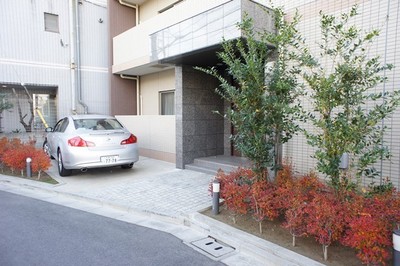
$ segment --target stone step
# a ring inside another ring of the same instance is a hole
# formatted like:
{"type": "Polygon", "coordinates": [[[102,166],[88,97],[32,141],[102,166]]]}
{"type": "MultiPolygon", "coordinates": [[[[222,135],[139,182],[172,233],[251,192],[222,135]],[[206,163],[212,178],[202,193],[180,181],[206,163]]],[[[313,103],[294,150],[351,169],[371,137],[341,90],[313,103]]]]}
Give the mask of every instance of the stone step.
{"type": "Polygon", "coordinates": [[[241,157],[221,156],[214,156],[210,157],[200,158],[195,159],[193,163],[185,166],[186,169],[197,171],[201,172],[215,175],[218,170],[222,170],[227,173],[234,171],[240,166],[243,167],[250,167],[250,162],[246,159],[241,157]]]}
{"type": "Polygon", "coordinates": [[[207,168],[197,166],[194,164],[188,164],[190,165],[186,165],[185,168],[186,169],[190,170],[204,173],[209,174],[215,176],[217,172],[217,170],[215,170],[207,168]]]}

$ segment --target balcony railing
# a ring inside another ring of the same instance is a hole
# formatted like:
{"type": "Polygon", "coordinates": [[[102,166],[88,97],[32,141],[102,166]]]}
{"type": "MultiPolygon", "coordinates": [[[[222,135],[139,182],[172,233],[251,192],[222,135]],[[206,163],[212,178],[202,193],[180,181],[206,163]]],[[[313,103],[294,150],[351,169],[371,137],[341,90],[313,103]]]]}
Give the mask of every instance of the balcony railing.
{"type": "Polygon", "coordinates": [[[240,37],[240,32],[237,27],[237,23],[241,20],[241,0],[231,1],[175,24],[160,30],[150,35],[151,45],[151,53],[150,60],[155,61],[179,55],[219,44],[223,38],[228,40],[240,37]]]}

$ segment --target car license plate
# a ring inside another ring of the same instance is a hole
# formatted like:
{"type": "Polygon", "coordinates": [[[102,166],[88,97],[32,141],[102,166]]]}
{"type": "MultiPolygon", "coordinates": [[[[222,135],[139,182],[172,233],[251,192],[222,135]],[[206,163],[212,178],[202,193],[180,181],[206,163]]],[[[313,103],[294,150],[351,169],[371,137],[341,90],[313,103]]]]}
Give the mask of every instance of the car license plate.
{"type": "Polygon", "coordinates": [[[116,156],[104,156],[100,157],[102,163],[109,164],[116,163],[118,160],[118,156],[114,155],[116,156]]]}

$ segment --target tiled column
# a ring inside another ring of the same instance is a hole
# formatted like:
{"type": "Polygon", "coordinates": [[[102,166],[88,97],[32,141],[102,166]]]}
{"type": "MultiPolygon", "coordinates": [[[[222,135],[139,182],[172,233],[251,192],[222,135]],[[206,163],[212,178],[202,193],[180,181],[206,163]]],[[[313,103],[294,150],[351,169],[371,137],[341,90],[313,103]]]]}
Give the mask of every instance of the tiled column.
{"type": "Polygon", "coordinates": [[[220,96],[215,93],[215,88],[219,85],[218,80],[209,75],[194,69],[192,66],[179,66],[175,68],[176,82],[175,86],[176,92],[176,164],[177,168],[183,168],[187,164],[192,163],[195,158],[219,155],[224,153],[224,119],[213,111],[218,111],[222,112],[224,108],[224,103],[220,96]]]}

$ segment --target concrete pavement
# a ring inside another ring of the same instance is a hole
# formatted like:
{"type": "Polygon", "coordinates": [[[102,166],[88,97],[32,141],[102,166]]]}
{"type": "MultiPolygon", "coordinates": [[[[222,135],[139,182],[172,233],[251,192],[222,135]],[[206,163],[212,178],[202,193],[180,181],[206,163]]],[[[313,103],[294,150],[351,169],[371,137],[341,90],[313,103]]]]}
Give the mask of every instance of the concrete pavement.
{"type": "Polygon", "coordinates": [[[82,210],[159,230],[171,233],[195,249],[214,260],[218,260],[228,265],[323,265],[317,262],[264,240],[200,214],[201,211],[211,206],[211,198],[208,192],[208,185],[213,176],[189,170],[176,169],[174,164],[148,158],[142,156],[138,163],[130,170],[117,168],[91,169],[84,173],[77,171],[68,177],[59,177],[55,163],[48,173],[60,183],[55,185],[8,176],[0,175],[0,190],[6,191],[82,210]],[[217,240],[222,246],[226,253],[216,254],[206,246],[196,245],[198,241],[208,237],[217,240]]]}

